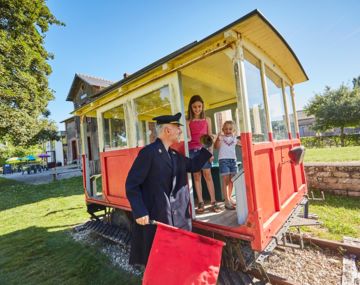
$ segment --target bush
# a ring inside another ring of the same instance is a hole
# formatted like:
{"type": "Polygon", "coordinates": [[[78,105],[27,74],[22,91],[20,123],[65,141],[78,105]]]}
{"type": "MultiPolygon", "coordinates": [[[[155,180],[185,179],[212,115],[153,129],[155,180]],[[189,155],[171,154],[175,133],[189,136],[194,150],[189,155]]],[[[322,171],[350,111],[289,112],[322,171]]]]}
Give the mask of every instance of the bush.
{"type": "MultiPolygon", "coordinates": [[[[329,136],[309,137],[305,137],[301,138],[301,141],[303,145],[307,148],[315,148],[336,147],[340,147],[341,145],[341,140],[339,135],[335,135],[333,136],[329,136]]],[[[353,146],[360,146],[360,134],[347,134],[349,135],[345,135],[344,143],[345,143],[344,147],[353,146]]]]}

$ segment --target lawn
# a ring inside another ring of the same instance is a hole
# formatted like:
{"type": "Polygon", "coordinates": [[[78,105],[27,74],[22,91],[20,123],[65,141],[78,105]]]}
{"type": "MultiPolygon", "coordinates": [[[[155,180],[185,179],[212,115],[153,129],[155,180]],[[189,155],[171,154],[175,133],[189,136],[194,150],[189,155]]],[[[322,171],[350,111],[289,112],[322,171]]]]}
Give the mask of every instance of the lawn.
{"type": "Polygon", "coordinates": [[[353,147],[340,147],[326,148],[322,148],[306,149],[305,158],[305,162],[331,162],[354,161],[360,161],[360,146],[355,146],[353,147]]]}
{"type": "Polygon", "coordinates": [[[0,284],[118,284],[140,284],[141,280],[113,266],[107,257],[99,252],[96,248],[87,246],[74,241],[69,234],[70,229],[75,225],[82,223],[88,219],[82,189],[81,176],[44,185],[28,185],[0,178],[0,279],[0,284]]]}
{"type": "MultiPolygon", "coordinates": [[[[310,201],[309,212],[318,215],[320,222],[324,225],[321,227],[302,227],[303,231],[310,233],[313,235],[321,238],[342,241],[343,236],[348,236],[356,238],[360,237],[360,197],[348,197],[326,194],[325,201],[310,201]]],[[[320,196],[318,192],[315,196],[320,196]]]]}

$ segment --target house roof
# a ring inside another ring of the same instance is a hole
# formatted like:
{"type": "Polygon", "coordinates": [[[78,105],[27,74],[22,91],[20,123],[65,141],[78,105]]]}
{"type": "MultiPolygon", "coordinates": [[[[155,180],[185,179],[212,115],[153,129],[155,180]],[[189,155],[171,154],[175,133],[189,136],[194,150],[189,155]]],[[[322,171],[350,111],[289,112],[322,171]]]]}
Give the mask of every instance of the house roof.
{"type": "Polygon", "coordinates": [[[76,73],[73,80],[72,84],[67,97],[66,100],[67,101],[72,101],[74,95],[73,93],[78,81],[80,80],[85,82],[90,85],[93,86],[104,88],[105,88],[113,84],[114,82],[100,78],[95,77],[87,75],[76,73]]]}
{"type": "Polygon", "coordinates": [[[75,116],[74,116],[67,118],[60,122],[61,123],[67,123],[67,122],[75,120],[75,116]]]}

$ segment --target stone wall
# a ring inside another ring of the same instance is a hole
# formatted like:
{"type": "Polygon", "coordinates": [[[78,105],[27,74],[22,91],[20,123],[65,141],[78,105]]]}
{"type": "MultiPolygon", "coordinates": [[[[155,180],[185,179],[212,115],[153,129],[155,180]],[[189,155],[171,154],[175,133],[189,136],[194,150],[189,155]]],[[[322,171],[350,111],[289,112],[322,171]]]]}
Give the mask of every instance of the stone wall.
{"type": "Polygon", "coordinates": [[[346,162],[342,163],[338,162],[339,163],[305,163],[305,171],[308,185],[310,189],[317,189],[332,193],[341,195],[354,196],[360,197],[360,162],[346,162]]]}

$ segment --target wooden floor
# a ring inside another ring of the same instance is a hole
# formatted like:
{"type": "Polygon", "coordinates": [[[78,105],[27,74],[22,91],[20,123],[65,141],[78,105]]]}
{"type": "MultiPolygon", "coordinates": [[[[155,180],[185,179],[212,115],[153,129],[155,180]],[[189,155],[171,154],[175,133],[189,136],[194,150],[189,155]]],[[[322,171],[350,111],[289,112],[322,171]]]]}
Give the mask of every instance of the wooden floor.
{"type": "Polygon", "coordinates": [[[225,209],[225,207],[224,202],[218,202],[218,205],[221,207],[222,211],[218,213],[212,212],[212,211],[208,209],[211,207],[209,203],[209,205],[205,205],[205,212],[201,214],[196,214],[196,220],[213,224],[222,225],[232,227],[238,227],[239,225],[237,221],[237,217],[236,210],[229,210],[225,209]]]}

